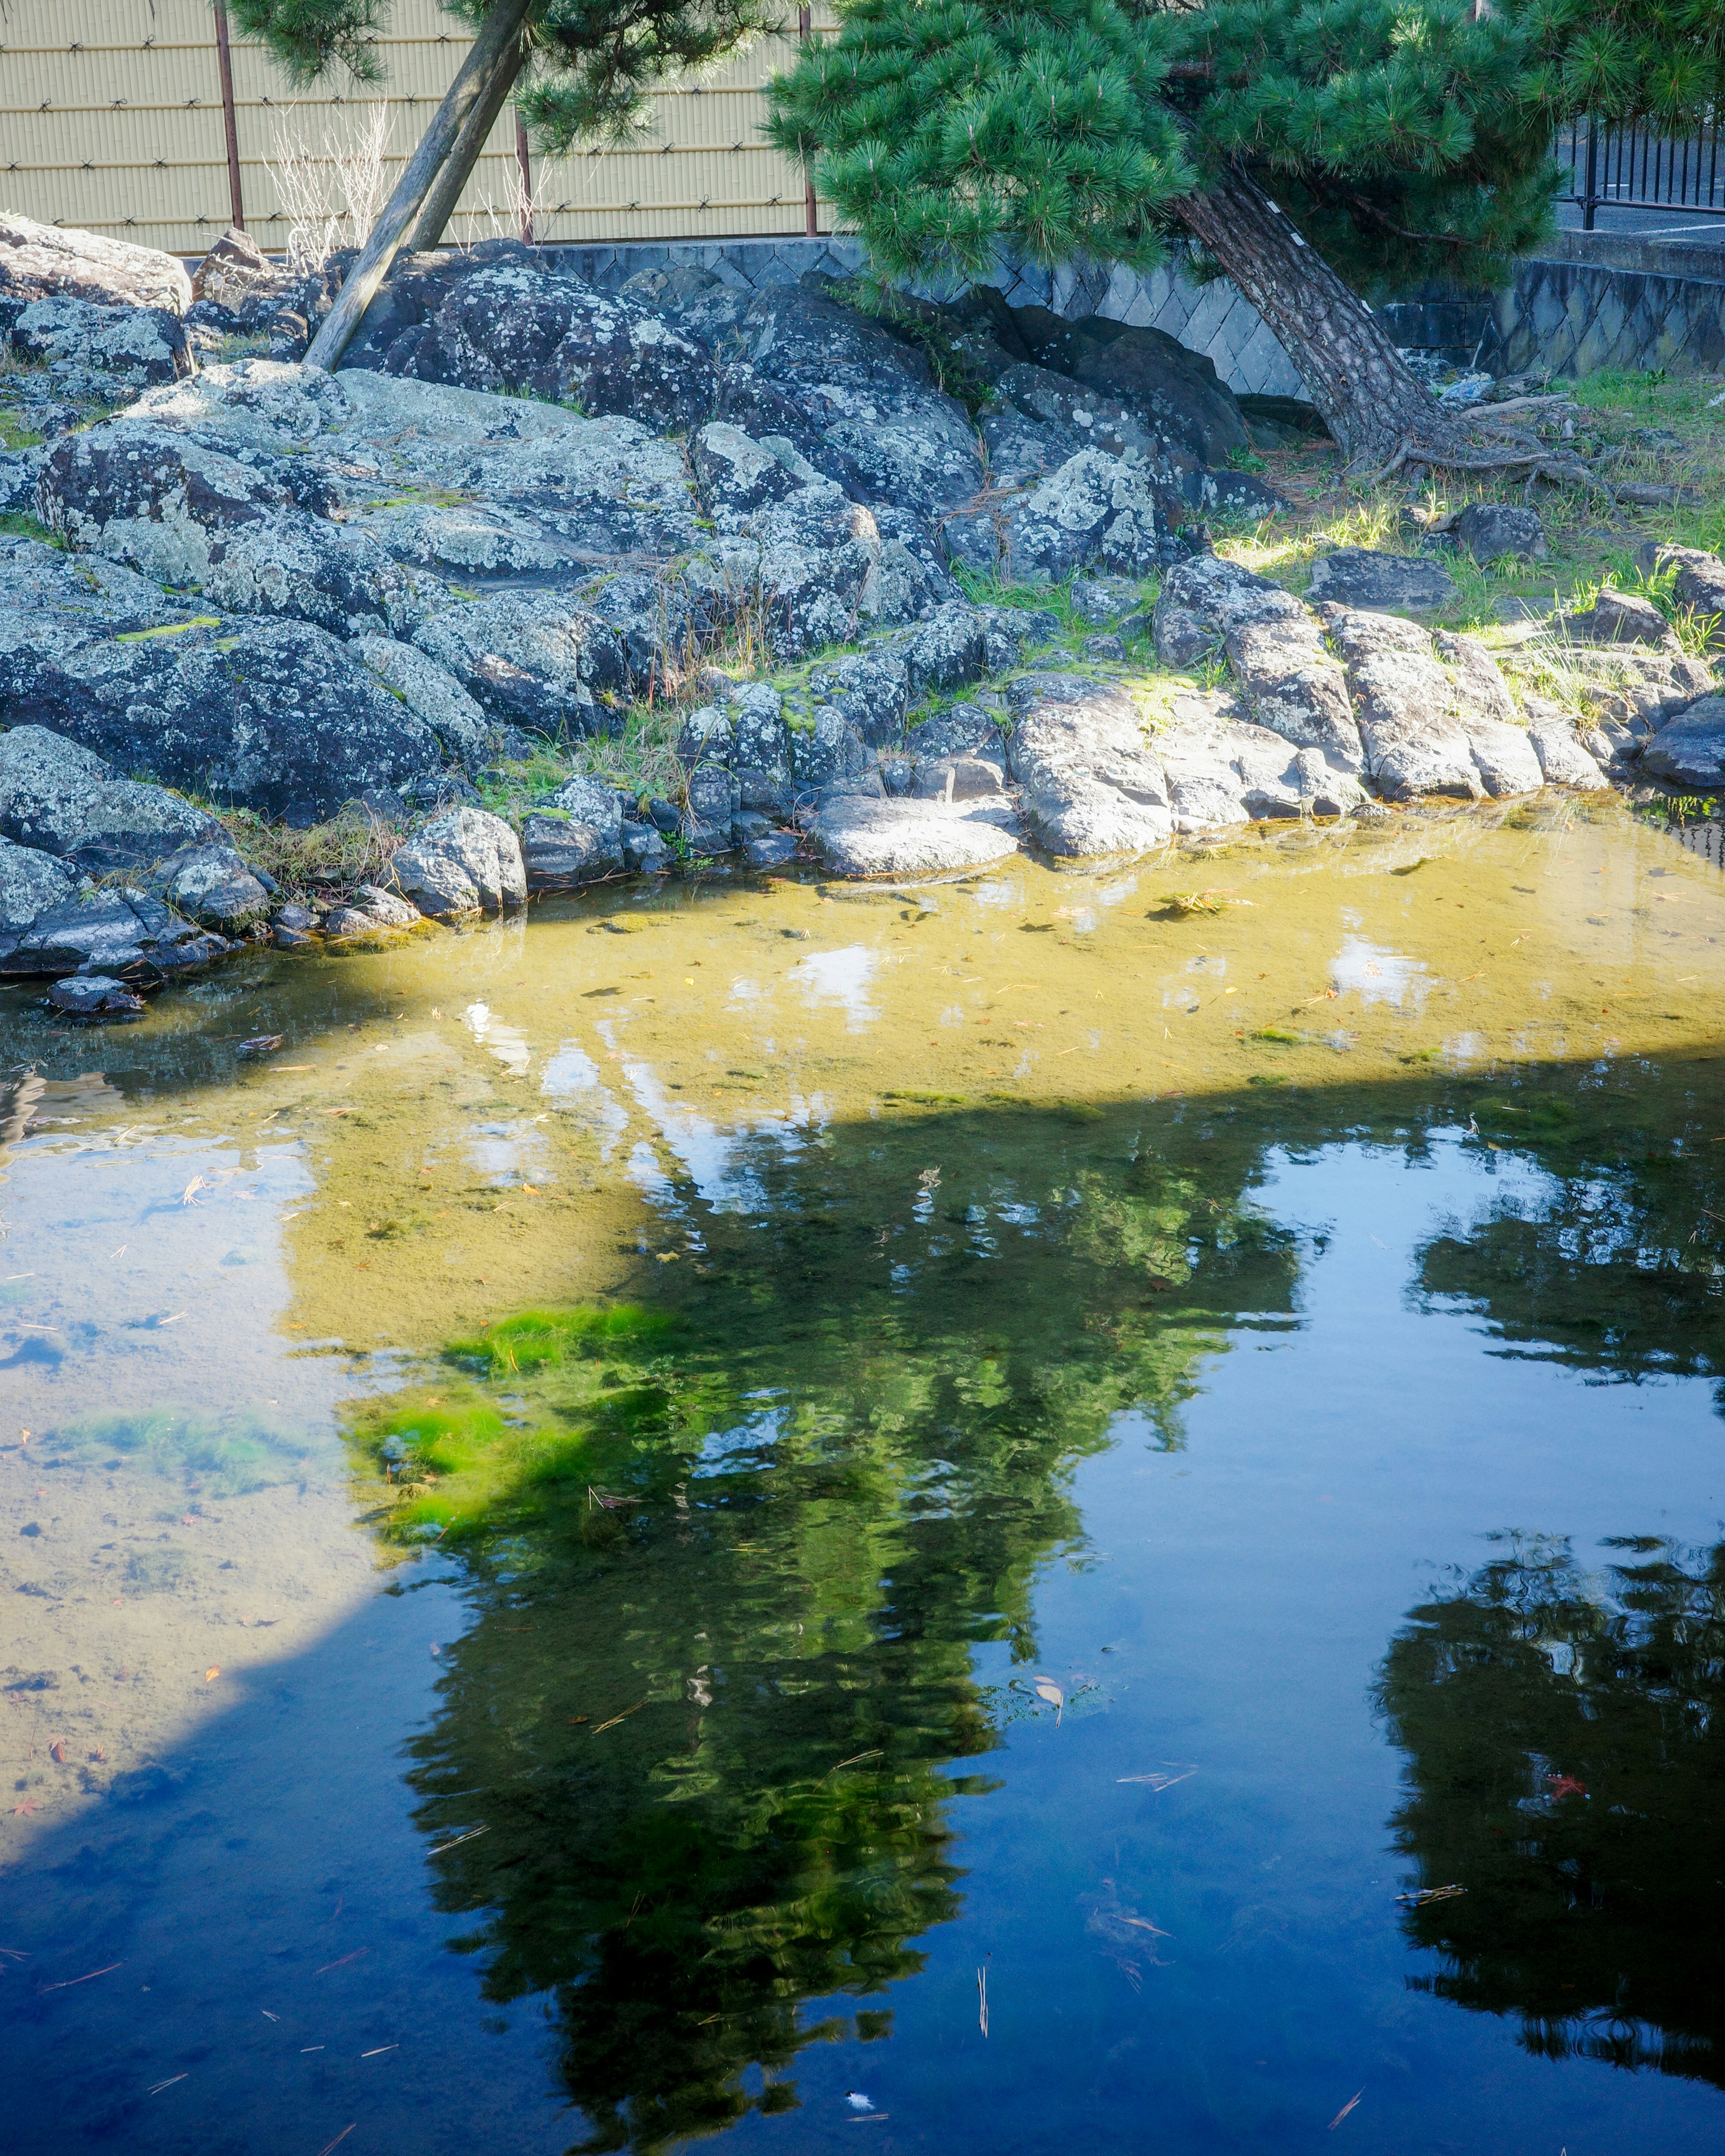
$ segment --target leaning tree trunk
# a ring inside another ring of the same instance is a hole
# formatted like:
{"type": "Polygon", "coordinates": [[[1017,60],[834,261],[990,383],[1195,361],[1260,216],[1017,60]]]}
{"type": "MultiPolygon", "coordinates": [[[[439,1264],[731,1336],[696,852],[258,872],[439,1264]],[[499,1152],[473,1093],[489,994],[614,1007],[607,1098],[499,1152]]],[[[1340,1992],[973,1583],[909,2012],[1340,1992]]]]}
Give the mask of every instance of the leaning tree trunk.
{"type": "Polygon", "coordinates": [[[476,105],[473,108],[427,198],[404,247],[411,253],[435,249],[526,59],[526,41],[519,39],[499,60],[476,105]]]}
{"type": "Polygon", "coordinates": [[[535,0],[495,0],[455,78],[362,248],[307,353],[305,364],[333,372],[409,229],[415,223],[434,181],[455,146],[468,120],[485,95],[501,59],[516,45],[535,0]]]}
{"type": "Polygon", "coordinates": [[[1182,198],[1174,213],[1266,320],[1293,361],[1352,467],[1391,467],[1425,449],[1438,463],[1453,429],[1427,390],[1407,367],[1378,320],[1257,184],[1236,167],[1227,169],[1212,187],[1182,198]]]}

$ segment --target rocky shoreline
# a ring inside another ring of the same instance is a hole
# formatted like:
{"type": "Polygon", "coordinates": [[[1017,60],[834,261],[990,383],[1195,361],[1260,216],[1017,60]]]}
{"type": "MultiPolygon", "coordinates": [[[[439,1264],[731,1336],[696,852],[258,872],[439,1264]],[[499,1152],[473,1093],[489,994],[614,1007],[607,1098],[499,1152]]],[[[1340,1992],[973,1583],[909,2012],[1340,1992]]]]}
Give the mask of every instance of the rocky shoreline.
{"type": "MultiPolygon", "coordinates": [[[[502,909],[603,879],[737,862],[755,872],[813,862],[836,877],[962,873],[1028,846],[1064,862],[1127,855],[1266,819],[1385,815],[1425,799],[1482,799],[1642,777],[1703,790],[1725,775],[1725,697],[1646,598],[1604,590],[1588,609],[1526,626],[1589,666],[1591,723],[1512,679],[1480,639],[1424,625],[1456,597],[1440,549],[1536,552],[1538,517],[1480,504],[1410,555],[1342,547],[1317,562],[1307,600],[1209,551],[1205,516],[1273,510],[1278,497],[1230,461],[1301,415],[1242,409],[1205,362],[1154,332],[1010,310],[993,295],[883,324],[824,287],[737,293],[706,272],[656,273],[608,296],[506,244],[402,264],[336,377],[299,363],[319,302],[229,240],[191,283],[172,258],[13,220],[0,225],[0,313],[23,439],[0,468],[0,978],[40,978],[65,1015],[107,1021],[139,1014],[143,993],[253,939],[299,949],[502,909]],[[239,846],[228,813],[304,829],[359,806],[401,840],[352,887],[290,890],[239,846]],[[642,710],[665,713],[677,776],[633,791],[572,767],[642,710]],[[509,818],[484,803],[500,767],[542,775],[509,818]],[[199,359],[264,323],[276,355],[199,359]]],[[[1725,567],[1712,554],[1645,548],[1697,615],[1725,613],[1725,567]]]]}

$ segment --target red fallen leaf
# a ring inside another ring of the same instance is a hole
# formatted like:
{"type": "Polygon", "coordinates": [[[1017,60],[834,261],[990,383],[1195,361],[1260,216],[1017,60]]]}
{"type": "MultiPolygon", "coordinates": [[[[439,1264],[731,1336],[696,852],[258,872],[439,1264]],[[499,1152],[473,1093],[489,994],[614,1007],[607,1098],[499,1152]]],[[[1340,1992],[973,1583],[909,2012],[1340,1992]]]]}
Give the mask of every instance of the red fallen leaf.
{"type": "Polygon", "coordinates": [[[1585,1796],[1588,1793],[1584,1786],[1578,1780],[1568,1775],[1548,1775],[1545,1778],[1550,1785],[1553,1799],[1577,1794],[1585,1796]]]}
{"type": "Polygon", "coordinates": [[[13,1815],[28,1816],[34,1814],[40,1808],[38,1801],[33,1799],[26,1799],[13,1807],[13,1815]]]}
{"type": "Polygon", "coordinates": [[[49,1756],[57,1763],[65,1763],[67,1748],[65,1740],[62,1738],[54,1741],[49,1747],[49,1756]]]}

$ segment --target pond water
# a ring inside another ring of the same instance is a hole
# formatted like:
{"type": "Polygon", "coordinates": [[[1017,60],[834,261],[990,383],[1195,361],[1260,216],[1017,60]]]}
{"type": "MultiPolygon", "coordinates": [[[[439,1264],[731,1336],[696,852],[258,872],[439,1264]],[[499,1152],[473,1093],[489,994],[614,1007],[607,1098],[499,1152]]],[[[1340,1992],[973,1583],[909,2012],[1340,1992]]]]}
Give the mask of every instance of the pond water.
{"type": "Polygon", "coordinates": [[[1130,2148],[1597,2153],[1713,2149],[1725,2128],[1722,1293],[1725,891],[1711,864],[1609,801],[1251,839],[1100,877],[1011,869],[917,892],[724,882],[597,893],[512,922],[336,958],[249,958],[123,1031],[66,1033],[20,992],[0,998],[0,1070],[33,1064],[52,1081],[33,1132],[0,1158],[0,1533],[6,1548],[0,2062],[19,2147],[215,2152],[654,2150],[716,2134],[737,2150],[1130,2148]]]}

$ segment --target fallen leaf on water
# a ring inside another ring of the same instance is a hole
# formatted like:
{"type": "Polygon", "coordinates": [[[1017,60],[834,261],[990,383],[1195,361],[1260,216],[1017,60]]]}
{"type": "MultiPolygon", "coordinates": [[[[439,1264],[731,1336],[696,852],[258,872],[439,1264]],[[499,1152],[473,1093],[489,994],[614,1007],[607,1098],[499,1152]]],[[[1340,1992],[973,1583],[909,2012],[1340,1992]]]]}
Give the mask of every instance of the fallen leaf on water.
{"type": "Polygon", "coordinates": [[[206,1670],[204,1680],[207,1683],[214,1680],[220,1673],[219,1666],[213,1666],[206,1670]]]}
{"type": "Polygon", "coordinates": [[[184,1206],[191,1205],[200,1190],[213,1187],[205,1178],[200,1175],[193,1177],[186,1187],[179,1202],[184,1206]]]}
{"type": "Polygon", "coordinates": [[[1550,1785],[1553,1799],[1572,1795],[1585,1796],[1588,1793],[1584,1786],[1578,1779],[1568,1775],[1548,1775],[1545,1779],[1550,1785]]]}
{"type": "Polygon", "coordinates": [[[1061,1687],[1052,1680],[1044,1676],[1038,1676],[1033,1681],[1033,1690],[1039,1698],[1056,1707],[1058,1722],[1063,1713],[1064,1695],[1061,1687]]]}
{"type": "Polygon", "coordinates": [[[13,1808],[13,1815],[28,1816],[33,1815],[40,1808],[38,1801],[33,1799],[25,1799],[13,1808]]]}
{"type": "Polygon", "coordinates": [[[67,1751],[66,1739],[61,1738],[54,1741],[49,1747],[49,1756],[57,1763],[65,1764],[67,1751]]]}

